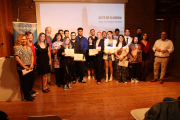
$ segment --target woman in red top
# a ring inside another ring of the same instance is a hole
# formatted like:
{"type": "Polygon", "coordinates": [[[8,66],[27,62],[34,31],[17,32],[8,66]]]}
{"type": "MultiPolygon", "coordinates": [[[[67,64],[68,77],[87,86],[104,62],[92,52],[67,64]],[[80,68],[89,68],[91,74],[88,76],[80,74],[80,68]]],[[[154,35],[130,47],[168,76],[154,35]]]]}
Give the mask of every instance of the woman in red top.
{"type": "Polygon", "coordinates": [[[147,33],[143,33],[142,36],[142,40],[140,41],[142,52],[142,79],[145,83],[146,80],[147,72],[148,63],[150,58],[150,42],[148,40],[148,34],[147,33]]]}
{"type": "MultiPolygon", "coordinates": [[[[28,31],[24,34],[27,35],[28,40],[29,44],[29,46],[31,49],[33,53],[34,61],[33,65],[34,63],[34,69],[36,69],[36,64],[37,66],[36,59],[36,53],[33,42],[34,37],[32,32],[28,31]]],[[[30,93],[32,96],[37,96],[35,95],[40,94],[32,89],[30,93]]],[[[35,81],[32,81],[31,86],[33,89],[34,82],[35,81]]]]}

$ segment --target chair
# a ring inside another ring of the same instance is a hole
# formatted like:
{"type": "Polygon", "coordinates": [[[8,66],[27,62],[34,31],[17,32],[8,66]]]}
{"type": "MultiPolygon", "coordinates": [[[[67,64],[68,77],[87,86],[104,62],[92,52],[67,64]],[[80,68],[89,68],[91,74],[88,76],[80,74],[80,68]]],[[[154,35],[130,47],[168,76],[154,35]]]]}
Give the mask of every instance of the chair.
{"type": "Polygon", "coordinates": [[[130,112],[133,117],[137,120],[143,120],[145,117],[145,113],[151,108],[141,108],[139,109],[135,109],[130,112]]]}
{"type": "Polygon", "coordinates": [[[48,115],[44,116],[29,116],[27,120],[68,120],[66,119],[62,119],[58,116],[54,115],[48,115]]]}

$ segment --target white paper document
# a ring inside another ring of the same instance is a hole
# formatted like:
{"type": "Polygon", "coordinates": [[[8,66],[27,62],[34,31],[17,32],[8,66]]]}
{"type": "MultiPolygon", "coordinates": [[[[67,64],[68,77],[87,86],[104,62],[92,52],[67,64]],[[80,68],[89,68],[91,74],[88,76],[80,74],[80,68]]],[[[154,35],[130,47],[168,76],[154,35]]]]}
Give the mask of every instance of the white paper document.
{"type": "Polygon", "coordinates": [[[110,53],[108,52],[113,53],[115,52],[115,49],[113,48],[105,48],[104,51],[106,53],[110,53]]]}
{"type": "Polygon", "coordinates": [[[95,56],[93,55],[98,54],[98,49],[89,49],[89,56],[95,56]]]}
{"type": "Polygon", "coordinates": [[[126,60],[122,60],[124,61],[119,61],[119,64],[117,65],[121,66],[128,67],[128,63],[130,63],[126,60]]]}
{"type": "Polygon", "coordinates": [[[34,70],[32,69],[28,70],[28,72],[25,68],[24,70],[23,68],[22,73],[23,76],[32,71],[34,70]]]}
{"type": "Polygon", "coordinates": [[[83,59],[83,54],[74,54],[74,60],[77,61],[82,61],[83,59]]]}
{"type": "Polygon", "coordinates": [[[74,49],[65,49],[65,53],[66,55],[64,56],[69,57],[70,56],[74,56],[74,49]]]}

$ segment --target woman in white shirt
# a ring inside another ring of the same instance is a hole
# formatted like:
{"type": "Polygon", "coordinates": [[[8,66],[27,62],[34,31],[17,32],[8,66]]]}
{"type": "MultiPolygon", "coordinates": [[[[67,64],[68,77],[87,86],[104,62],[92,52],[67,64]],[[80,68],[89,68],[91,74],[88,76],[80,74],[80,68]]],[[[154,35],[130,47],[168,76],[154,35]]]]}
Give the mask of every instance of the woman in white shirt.
{"type": "Polygon", "coordinates": [[[114,55],[114,51],[113,51],[117,43],[117,41],[113,39],[113,32],[112,31],[108,31],[108,38],[110,39],[105,39],[104,44],[104,49],[105,47],[104,54],[103,58],[105,61],[106,70],[105,68],[106,72],[106,82],[108,82],[108,66],[110,69],[110,75],[111,73],[109,81],[112,81],[113,77],[113,68],[112,63],[114,62],[111,62],[115,60],[114,55]],[[107,50],[109,49],[113,50],[111,51],[107,50]]]}
{"type": "Polygon", "coordinates": [[[117,83],[120,83],[118,82],[122,81],[127,84],[126,73],[127,73],[128,61],[127,59],[129,58],[127,56],[129,52],[129,49],[126,43],[123,35],[121,35],[118,37],[118,41],[116,45],[117,49],[115,49],[116,63],[116,65],[115,63],[117,69],[116,70],[117,83]]]}

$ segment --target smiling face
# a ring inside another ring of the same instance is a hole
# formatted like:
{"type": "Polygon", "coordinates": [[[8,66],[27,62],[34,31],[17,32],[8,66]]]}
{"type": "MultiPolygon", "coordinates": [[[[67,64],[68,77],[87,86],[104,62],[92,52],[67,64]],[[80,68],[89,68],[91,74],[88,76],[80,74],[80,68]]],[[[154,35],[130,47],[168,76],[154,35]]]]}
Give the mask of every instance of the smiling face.
{"type": "Polygon", "coordinates": [[[43,33],[40,37],[40,42],[44,42],[45,40],[45,35],[43,33]]]}
{"type": "Polygon", "coordinates": [[[166,40],[167,36],[167,33],[166,32],[162,32],[161,35],[161,40],[166,40]]]}
{"type": "Polygon", "coordinates": [[[51,28],[49,27],[47,27],[45,31],[45,34],[48,36],[52,35],[51,34],[51,28]]]}
{"type": "Polygon", "coordinates": [[[66,40],[66,45],[68,45],[70,43],[70,39],[68,37],[66,40]]]}
{"type": "Polygon", "coordinates": [[[29,34],[28,37],[29,42],[32,42],[34,37],[33,36],[32,34],[29,34]]]}
{"type": "Polygon", "coordinates": [[[125,30],[125,35],[128,36],[130,35],[130,31],[129,30],[125,30]]]}
{"type": "Polygon", "coordinates": [[[65,37],[69,38],[69,31],[66,31],[65,33],[65,37]]]}
{"type": "Polygon", "coordinates": [[[83,35],[83,30],[78,30],[78,35],[81,36],[83,35]]]}
{"type": "Polygon", "coordinates": [[[71,39],[74,40],[76,38],[76,34],[74,33],[71,34],[71,39]]]}
{"type": "Polygon", "coordinates": [[[147,35],[146,32],[143,36],[143,40],[147,40],[147,35]]]}
{"type": "Polygon", "coordinates": [[[100,39],[101,39],[102,35],[102,34],[98,32],[97,34],[97,38],[100,39]]]}
{"type": "Polygon", "coordinates": [[[91,44],[92,44],[93,41],[92,38],[89,38],[88,40],[90,45],[91,44]]]}
{"type": "Polygon", "coordinates": [[[21,39],[21,45],[23,46],[27,45],[27,40],[26,36],[23,36],[21,39]]]}
{"type": "Polygon", "coordinates": [[[137,44],[138,42],[138,37],[134,37],[134,43],[137,44]]]}
{"type": "Polygon", "coordinates": [[[107,37],[107,33],[105,32],[102,33],[103,38],[106,38],[107,37]]]}
{"type": "Polygon", "coordinates": [[[110,32],[108,32],[108,38],[111,39],[112,39],[112,33],[110,32]]]}
{"type": "Polygon", "coordinates": [[[61,39],[61,35],[59,35],[56,37],[57,41],[60,41],[61,39]]]}
{"type": "Polygon", "coordinates": [[[121,35],[119,38],[119,42],[123,42],[124,39],[121,35]]]}
{"type": "Polygon", "coordinates": [[[95,34],[95,30],[91,30],[90,33],[93,37],[95,34]]]}

